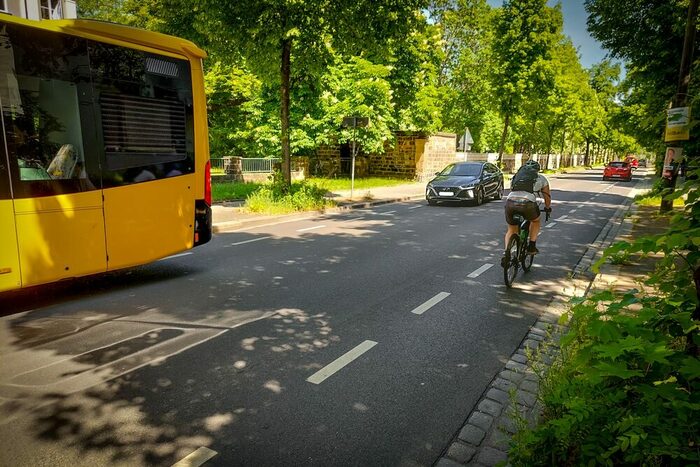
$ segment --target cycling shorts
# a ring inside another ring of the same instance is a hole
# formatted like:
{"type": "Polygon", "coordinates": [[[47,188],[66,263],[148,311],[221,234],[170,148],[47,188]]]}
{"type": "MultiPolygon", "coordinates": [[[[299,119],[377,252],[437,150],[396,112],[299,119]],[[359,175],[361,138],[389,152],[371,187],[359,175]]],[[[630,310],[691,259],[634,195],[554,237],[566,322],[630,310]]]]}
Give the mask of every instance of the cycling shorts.
{"type": "Polygon", "coordinates": [[[529,221],[533,221],[539,218],[540,214],[538,203],[525,199],[507,199],[505,205],[505,214],[506,222],[511,225],[519,225],[519,221],[513,218],[515,214],[520,214],[525,219],[529,221]]]}

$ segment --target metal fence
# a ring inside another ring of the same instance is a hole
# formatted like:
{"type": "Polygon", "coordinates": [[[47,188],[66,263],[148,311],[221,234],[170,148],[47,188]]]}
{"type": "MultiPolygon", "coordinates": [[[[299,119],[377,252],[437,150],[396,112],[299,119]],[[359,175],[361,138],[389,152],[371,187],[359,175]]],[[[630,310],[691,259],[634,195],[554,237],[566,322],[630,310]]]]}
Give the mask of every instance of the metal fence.
{"type": "Polygon", "coordinates": [[[271,159],[257,158],[242,158],[242,171],[245,173],[271,173],[275,164],[279,164],[282,160],[278,158],[271,159]]]}
{"type": "MultiPolygon", "coordinates": [[[[242,166],[242,173],[272,173],[274,165],[281,162],[281,158],[275,158],[271,159],[267,158],[241,158],[242,166]]],[[[211,158],[211,167],[213,173],[225,173],[226,164],[225,162],[225,158],[211,158]]]]}

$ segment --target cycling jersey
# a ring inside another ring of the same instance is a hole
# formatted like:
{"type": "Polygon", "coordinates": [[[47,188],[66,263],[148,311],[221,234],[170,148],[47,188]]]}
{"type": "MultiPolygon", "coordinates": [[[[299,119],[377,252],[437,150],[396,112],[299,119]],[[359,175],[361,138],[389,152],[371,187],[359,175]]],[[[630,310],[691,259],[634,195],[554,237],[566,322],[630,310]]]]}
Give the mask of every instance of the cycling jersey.
{"type": "Polygon", "coordinates": [[[537,202],[538,197],[541,198],[541,190],[545,187],[549,187],[549,182],[547,178],[542,174],[538,174],[538,178],[534,185],[534,194],[526,191],[511,191],[506,199],[511,200],[527,200],[533,202],[537,202]]]}
{"type": "Polygon", "coordinates": [[[518,225],[519,221],[513,217],[515,214],[519,214],[528,221],[533,221],[540,217],[540,209],[538,203],[542,198],[541,190],[546,187],[549,187],[549,180],[543,175],[538,173],[538,178],[534,185],[534,193],[523,191],[511,191],[506,199],[505,208],[505,212],[506,222],[511,225],[518,225]]]}

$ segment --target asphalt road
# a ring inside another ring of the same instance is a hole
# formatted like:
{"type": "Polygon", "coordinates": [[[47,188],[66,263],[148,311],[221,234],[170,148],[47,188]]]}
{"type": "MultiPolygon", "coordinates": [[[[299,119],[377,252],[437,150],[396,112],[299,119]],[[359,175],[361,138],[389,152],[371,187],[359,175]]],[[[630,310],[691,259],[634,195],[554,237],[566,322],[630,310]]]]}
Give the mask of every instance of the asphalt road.
{"type": "Polygon", "coordinates": [[[192,453],[211,465],[352,465],[432,465],[447,446],[495,374],[499,372],[544,307],[561,291],[576,263],[626,197],[634,183],[602,182],[599,171],[552,178],[554,216],[541,234],[535,266],[510,290],[504,287],[500,265],[504,228],[503,201],[491,201],[481,206],[427,206],[424,201],[398,203],[275,224],[217,235],[210,244],[147,266],[0,296],[0,448],[0,465],[171,465],[192,453]]]}

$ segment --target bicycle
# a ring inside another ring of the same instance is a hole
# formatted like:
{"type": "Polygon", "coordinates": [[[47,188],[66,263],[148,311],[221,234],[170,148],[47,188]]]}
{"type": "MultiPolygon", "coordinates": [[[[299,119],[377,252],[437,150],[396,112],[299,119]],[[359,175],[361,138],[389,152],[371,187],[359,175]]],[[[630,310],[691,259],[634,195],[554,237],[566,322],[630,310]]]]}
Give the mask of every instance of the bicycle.
{"type": "MultiPolygon", "coordinates": [[[[505,257],[509,259],[507,263],[503,265],[504,278],[505,284],[508,288],[511,288],[516,278],[519,267],[522,267],[524,272],[528,272],[531,268],[534,261],[534,255],[527,253],[529,236],[530,221],[526,220],[520,214],[516,214],[512,217],[518,221],[518,232],[510,237],[505,253],[505,257]]],[[[545,210],[539,210],[546,213],[545,222],[549,220],[551,213],[545,210]]]]}

